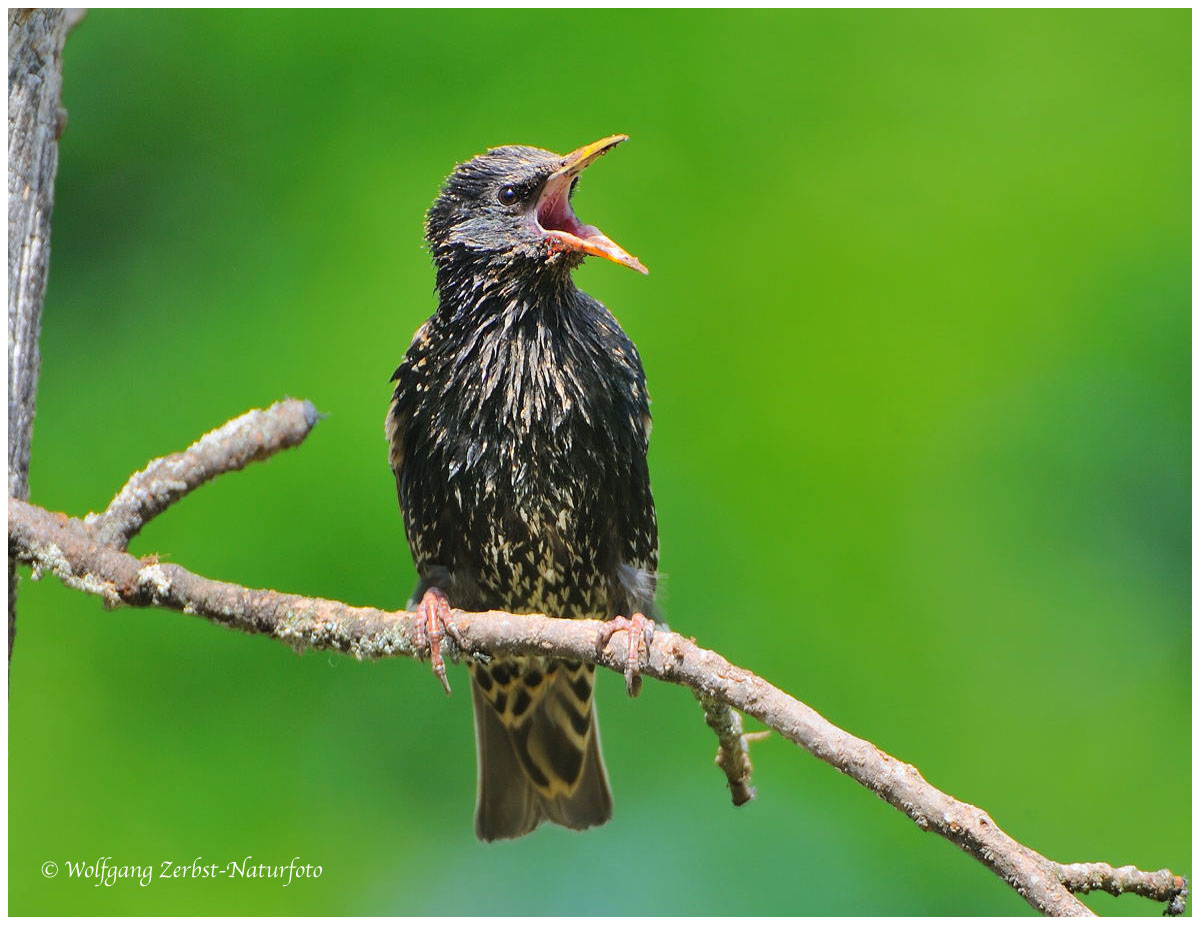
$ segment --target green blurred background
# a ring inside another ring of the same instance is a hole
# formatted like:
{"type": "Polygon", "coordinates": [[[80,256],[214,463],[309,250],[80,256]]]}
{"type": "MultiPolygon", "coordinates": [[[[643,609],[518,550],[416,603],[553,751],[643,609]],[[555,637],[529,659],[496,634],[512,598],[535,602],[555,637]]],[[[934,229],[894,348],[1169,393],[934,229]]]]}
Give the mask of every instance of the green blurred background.
{"type": "MultiPolygon", "coordinates": [[[[657,417],[651,454],[669,622],[921,769],[931,782],[986,809],[1015,837],[1060,861],[1103,860],[1190,873],[1190,11],[750,12],[92,12],[68,41],[66,103],[31,475],[32,500],[77,515],[101,508],[130,473],[244,410],[293,394],[330,414],[304,446],[201,489],[151,525],[132,545],[213,577],[398,609],[414,583],[382,437],[390,374],[434,302],[421,218],[451,165],[497,143],[530,143],[561,151],[616,131],[632,140],[588,174],[575,205],[651,268],[649,278],[593,260],[576,277],[612,308],[643,353],[657,417]]],[[[714,741],[688,692],[654,682],[632,703],[610,673],[598,692],[616,809],[611,825],[582,835],[548,827],[519,842],[480,846],[472,834],[475,768],[465,673],[448,701],[423,665],[305,654],[166,611],[115,611],[49,580],[23,584],[10,699],[10,912],[21,914],[1019,913],[1029,907],[986,869],[778,736],[754,746],[759,800],[735,811],[712,761],[714,741]],[[123,882],[110,888],[40,873],[41,862],[110,858],[127,865],[245,858],[322,864],[319,881],[123,882]]],[[[1145,899],[1089,897],[1099,912],[1158,914],[1145,899]]]]}

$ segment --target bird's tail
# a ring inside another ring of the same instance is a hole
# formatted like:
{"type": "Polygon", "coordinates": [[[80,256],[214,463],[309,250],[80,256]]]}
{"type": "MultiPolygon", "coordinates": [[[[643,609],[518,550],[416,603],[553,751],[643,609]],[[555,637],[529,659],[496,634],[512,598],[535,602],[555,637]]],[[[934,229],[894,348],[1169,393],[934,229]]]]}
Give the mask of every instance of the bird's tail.
{"type": "Polygon", "coordinates": [[[594,665],[533,657],[500,659],[472,665],[472,686],[478,766],[478,793],[475,824],[477,837],[485,841],[523,836],[532,830],[544,819],[575,830],[602,824],[611,818],[612,802],[600,746],[593,701],[594,665]]]}

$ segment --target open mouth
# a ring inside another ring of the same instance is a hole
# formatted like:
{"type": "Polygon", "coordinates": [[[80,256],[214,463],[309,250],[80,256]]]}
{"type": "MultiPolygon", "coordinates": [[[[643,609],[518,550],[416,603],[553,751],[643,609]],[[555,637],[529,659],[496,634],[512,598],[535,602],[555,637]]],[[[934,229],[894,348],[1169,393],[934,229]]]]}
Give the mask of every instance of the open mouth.
{"type": "Polygon", "coordinates": [[[536,220],[541,228],[562,247],[582,253],[603,257],[646,274],[648,270],[645,266],[595,227],[581,223],[570,205],[570,193],[574,182],[582,171],[599,157],[628,137],[617,134],[578,149],[565,157],[562,167],[549,177],[539,197],[536,212],[536,220]]]}

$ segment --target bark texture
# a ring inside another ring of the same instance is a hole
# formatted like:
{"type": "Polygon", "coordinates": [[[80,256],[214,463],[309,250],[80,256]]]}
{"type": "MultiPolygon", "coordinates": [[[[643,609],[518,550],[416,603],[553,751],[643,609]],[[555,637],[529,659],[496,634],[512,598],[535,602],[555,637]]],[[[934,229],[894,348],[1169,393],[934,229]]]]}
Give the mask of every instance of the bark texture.
{"type": "MultiPolygon", "coordinates": [[[[38,344],[50,253],[50,225],[58,152],[57,141],[66,120],[60,105],[62,85],[62,55],[66,34],[79,17],[69,10],[20,8],[8,10],[9,84],[8,106],[9,118],[8,173],[9,217],[8,264],[8,328],[9,340],[8,417],[9,439],[8,454],[9,496],[28,498],[28,473],[36,392],[40,363],[38,344]]],[[[14,639],[17,573],[14,560],[9,560],[9,659],[14,639]]]]}

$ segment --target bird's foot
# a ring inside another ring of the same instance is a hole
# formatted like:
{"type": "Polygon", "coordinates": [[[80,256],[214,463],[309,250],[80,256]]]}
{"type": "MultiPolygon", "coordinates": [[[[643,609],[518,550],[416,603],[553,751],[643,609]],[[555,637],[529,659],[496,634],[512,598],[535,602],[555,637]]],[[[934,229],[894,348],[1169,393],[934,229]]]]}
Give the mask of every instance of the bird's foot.
{"type": "Polygon", "coordinates": [[[444,592],[437,588],[430,588],[425,591],[416,609],[415,621],[418,650],[428,650],[433,672],[440,682],[447,695],[451,694],[451,687],[447,675],[445,662],[442,653],[442,640],[447,635],[462,647],[462,639],[451,621],[451,606],[444,592]]]}
{"type": "Polygon", "coordinates": [[[654,633],[654,623],[641,613],[634,613],[631,617],[617,616],[606,622],[599,632],[597,639],[597,651],[602,652],[607,646],[614,634],[620,631],[626,632],[628,644],[624,674],[628,696],[635,697],[640,693],[642,682],[640,671],[640,646],[644,641],[648,660],[650,647],[654,633]]]}

